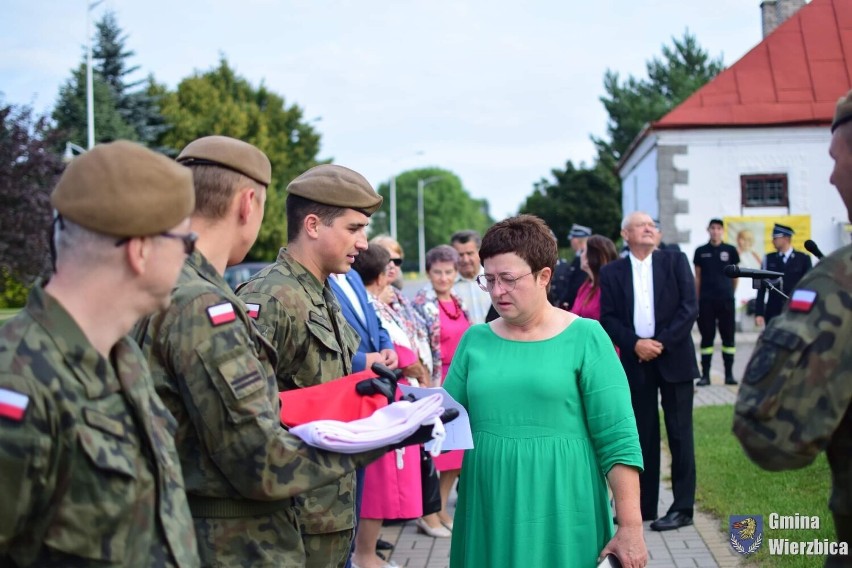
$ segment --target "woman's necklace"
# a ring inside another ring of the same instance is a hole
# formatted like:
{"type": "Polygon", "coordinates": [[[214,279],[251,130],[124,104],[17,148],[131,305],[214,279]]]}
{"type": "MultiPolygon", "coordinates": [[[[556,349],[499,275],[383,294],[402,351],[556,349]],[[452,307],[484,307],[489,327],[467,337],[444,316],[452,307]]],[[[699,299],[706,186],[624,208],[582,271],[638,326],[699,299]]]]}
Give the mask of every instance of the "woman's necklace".
{"type": "Polygon", "coordinates": [[[439,307],[444,313],[448,317],[452,320],[456,320],[460,318],[463,313],[461,308],[458,302],[455,297],[451,297],[451,301],[455,307],[455,313],[450,313],[445,306],[446,301],[438,300],[439,307]]]}

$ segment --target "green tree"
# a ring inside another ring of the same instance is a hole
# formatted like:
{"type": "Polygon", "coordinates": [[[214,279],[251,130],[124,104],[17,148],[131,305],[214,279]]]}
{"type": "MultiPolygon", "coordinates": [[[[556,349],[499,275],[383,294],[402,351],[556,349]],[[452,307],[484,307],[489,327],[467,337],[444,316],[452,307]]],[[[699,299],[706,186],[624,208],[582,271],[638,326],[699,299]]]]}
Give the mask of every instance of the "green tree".
{"type": "Polygon", "coordinates": [[[592,137],[599,151],[600,161],[614,166],[646,124],[658,120],[725,69],[721,57],[712,60],[708,53],[700,47],[695,36],[687,30],[681,39],[672,38],[673,45],[662,47],[662,58],[655,57],[646,64],[647,78],[641,79],[630,76],[622,83],[618,73],[608,69],[604,77],[604,86],[607,96],[600,98],[609,116],[607,128],[608,140],[592,137]]]}
{"type": "Polygon", "coordinates": [[[113,12],[108,12],[96,24],[97,29],[93,47],[93,59],[97,73],[110,87],[114,96],[116,108],[124,121],[135,131],[137,140],[150,146],[167,127],[159,109],[159,97],[151,92],[150,87],[155,81],[151,74],[147,79],[129,80],[129,77],[139,70],[139,65],[129,65],[129,60],[136,53],[126,47],[128,36],[123,33],[113,12]]]}
{"type": "MultiPolygon", "coordinates": [[[[72,76],[60,89],[58,100],[52,115],[57,129],[63,133],[63,140],[72,142],[86,148],[88,138],[87,131],[86,74],[85,64],[81,64],[72,74],[72,76]]],[[[137,135],[133,128],[125,122],[117,107],[115,96],[110,86],[99,75],[93,74],[93,99],[96,143],[121,139],[138,140],[137,135]]]]}
{"type": "Polygon", "coordinates": [[[23,305],[26,288],[48,268],[48,242],[51,220],[51,209],[49,195],[63,167],[60,155],[54,150],[59,144],[57,132],[51,127],[47,117],[34,117],[31,108],[0,104],[0,307],[23,305]]]}
{"type": "Polygon", "coordinates": [[[158,139],[159,144],[175,154],[192,140],[203,136],[216,134],[234,137],[255,145],[269,156],[272,166],[273,180],[268,192],[265,218],[258,240],[249,255],[252,260],[274,260],[280,246],[286,242],[286,223],[284,203],[286,185],[295,177],[319,162],[316,157],[319,151],[320,136],[307,121],[303,121],[303,110],[295,105],[286,105],[284,98],[272,92],[264,86],[255,87],[235,72],[223,57],[215,69],[183,79],[174,92],[168,92],[163,86],[150,85],[148,92],[161,97],[161,110],[169,127],[158,139]]]}
{"type": "Polygon", "coordinates": [[[578,223],[591,227],[594,232],[616,240],[620,232],[621,210],[620,192],[616,191],[599,171],[583,167],[577,168],[568,160],[564,170],[555,169],[551,171],[555,182],[544,179],[535,184],[535,190],[521,206],[520,212],[540,216],[555,233],[560,248],[570,247],[570,243],[567,235],[573,223],[578,223]]]}
{"type": "MultiPolygon", "coordinates": [[[[439,168],[423,168],[404,172],[397,176],[396,181],[398,239],[405,252],[407,269],[414,270],[418,265],[418,245],[417,192],[418,180],[433,179],[425,187],[423,192],[424,216],[425,251],[440,244],[447,244],[452,234],[457,230],[472,229],[482,233],[495,222],[489,215],[486,200],[472,198],[464,188],[459,177],[450,171],[439,168]]],[[[373,215],[370,226],[371,235],[389,232],[390,206],[388,182],[377,187],[384,200],[381,210],[373,215]]]]}

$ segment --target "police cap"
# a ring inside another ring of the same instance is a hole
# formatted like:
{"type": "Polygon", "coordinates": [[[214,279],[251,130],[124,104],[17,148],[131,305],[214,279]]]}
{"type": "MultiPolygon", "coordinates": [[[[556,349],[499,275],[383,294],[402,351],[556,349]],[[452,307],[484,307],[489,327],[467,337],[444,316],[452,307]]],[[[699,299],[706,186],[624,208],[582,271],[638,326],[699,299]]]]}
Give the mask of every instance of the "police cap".
{"type": "Polygon", "coordinates": [[[51,203],[60,215],[81,226],[100,233],[121,237],[154,235],[172,229],[193,212],[195,200],[191,171],[168,158],[133,142],[121,140],[97,146],[73,159],[64,171],[51,195],[51,203]]]}
{"type": "Polygon", "coordinates": [[[331,164],[324,164],[312,168],[295,178],[286,188],[289,193],[322,204],[359,210],[369,216],[380,208],[383,200],[381,196],[376,193],[370,184],[361,174],[342,166],[331,164]]]}
{"type": "Polygon", "coordinates": [[[772,238],[781,237],[792,237],[794,234],[794,230],[790,227],[781,224],[775,223],[772,232],[772,238]]]}
{"type": "Polygon", "coordinates": [[[569,238],[586,238],[591,236],[592,232],[591,228],[577,224],[572,224],[571,228],[568,235],[569,238]]]}
{"type": "Polygon", "coordinates": [[[202,165],[218,166],[241,174],[265,186],[269,186],[271,179],[271,163],[267,156],[255,146],[237,139],[224,136],[207,136],[196,140],[188,144],[178,156],[177,161],[187,166],[202,165]]]}

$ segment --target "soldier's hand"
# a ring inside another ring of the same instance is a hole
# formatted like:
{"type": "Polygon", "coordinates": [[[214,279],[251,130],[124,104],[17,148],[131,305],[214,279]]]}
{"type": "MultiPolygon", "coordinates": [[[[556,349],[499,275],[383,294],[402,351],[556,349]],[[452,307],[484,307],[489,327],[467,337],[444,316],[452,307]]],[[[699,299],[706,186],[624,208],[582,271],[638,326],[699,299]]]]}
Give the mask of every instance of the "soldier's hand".
{"type": "Polygon", "coordinates": [[[394,349],[384,349],[379,353],[385,357],[385,359],[382,363],[387,367],[391,369],[396,369],[398,365],[398,355],[394,349]]]}
{"type": "MultiPolygon", "coordinates": [[[[402,448],[407,446],[423,444],[432,440],[432,434],[433,426],[431,425],[422,426],[411,435],[405,439],[389,448],[391,450],[402,448]]],[[[440,418],[443,423],[447,424],[459,416],[459,411],[453,408],[449,408],[444,411],[440,418]]]]}

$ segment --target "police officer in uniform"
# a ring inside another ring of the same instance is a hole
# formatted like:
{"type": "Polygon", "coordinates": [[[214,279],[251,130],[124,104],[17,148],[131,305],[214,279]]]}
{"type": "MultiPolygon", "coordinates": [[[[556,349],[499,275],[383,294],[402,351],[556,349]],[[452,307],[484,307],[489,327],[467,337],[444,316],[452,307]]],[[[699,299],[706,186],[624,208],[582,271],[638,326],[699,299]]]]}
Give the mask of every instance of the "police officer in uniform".
{"type": "MultiPolygon", "coordinates": [[[[236,292],[242,300],[258,307],[257,324],[279,355],[276,376],[279,390],[287,390],[320,384],[351,373],[353,358],[360,342],[358,335],[346,321],[328,281],[330,275],[350,271],[354,257],[368,246],[366,231],[370,216],[381,207],[382,199],[363,176],[345,167],[325,164],[308,170],[289,183],[286,204],[288,230],[288,247],[282,248],[275,263],[257,273],[236,292]]],[[[313,568],[344,567],[348,557],[353,533],[355,512],[355,477],[352,473],[336,482],[299,496],[297,500],[297,512],[307,557],[306,565],[313,568]]]]}
{"type": "Polygon", "coordinates": [[[0,565],[11,566],[193,567],[199,565],[194,534],[173,437],[174,420],[155,392],[148,369],[137,345],[127,335],[136,320],[169,304],[171,290],[196,236],[189,231],[194,200],[191,171],[163,156],[125,140],[94,147],[69,163],[50,198],[55,212],[56,271],[47,283],[36,283],[24,309],[0,328],[0,565]]]}
{"type": "MultiPolygon", "coordinates": [[[[794,250],[791,245],[791,240],[794,233],[793,229],[787,226],[775,223],[772,233],[773,244],[777,252],[766,255],[762,269],[783,273],[783,285],[782,290],[787,297],[802,278],[811,268],[812,264],[810,256],[806,253],[794,250]]],[[[761,281],[755,304],[756,315],[755,320],[757,326],[762,327],[779,314],[787,300],[776,292],[771,290],[764,281],[761,281]]]]}
{"type": "Polygon", "coordinates": [[[554,272],[554,281],[551,288],[551,301],[552,305],[566,310],[570,309],[582,284],[588,277],[584,271],[580,268],[581,254],[585,247],[587,239],[592,235],[592,230],[588,227],[573,223],[568,235],[571,246],[575,254],[573,261],[569,264],[562,262],[558,263],[554,272]]]}
{"type": "MultiPolygon", "coordinates": [[[[739,393],[734,422],[734,430],[749,457],[763,467],[774,470],[804,467],[822,450],[826,450],[832,474],[832,489],[829,503],[834,519],[838,542],[852,543],[852,348],[852,246],[847,245],[826,257],[802,279],[782,313],[768,324],[760,338],[747,367],[739,393]],[[765,443],[767,432],[774,432],[777,438],[798,440],[797,447],[806,457],[785,454],[765,443]],[[772,388],[773,404],[762,407],[756,397],[779,383],[787,387],[779,391],[772,388]],[[778,397],[790,388],[795,394],[786,399],[778,397]],[[796,412],[784,412],[784,405],[797,405],[796,412]],[[789,416],[806,417],[791,423],[789,416]],[[751,425],[759,419],[759,433],[751,425]],[[773,414],[763,415],[780,406],[773,414]]],[[[829,152],[835,162],[829,181],[836,187],[852,223],[852,91],[838,101],[832,127],[832,137],[829,152]]],[[[825,565],[831,567],[852,566],[849,556],[828,556],[825,565]]]]}
{"type": "Polygon", "coordinates": [[[255,567],[304,566],[305,555],[292,498],[299,493],[333,482],[386,453],[379,451],[355,455],[332,454],[312,448],[280,426],[278,389],[273,366],[279,355],[253,324],[259,309],[238,299],[222,277],[226,266],[241,262],[256,239],[263,217],[267,188],[271,180],[271,166],[266,154],[248,143],[222,136],[208,136],[189,143],[176,160],[192,169],[197,203],[191,221],[198,234],[197,250],[186,260],[173,296],[172,306],[139,326],[138,331],[160,395],[178,422],[177,441],[203,566],[255,567]]]}
{"type": "Polygon", "coordinates": [[[735,247],[722,241],[724,226],[722,219],[714,218],[708,223],[709,242],[696,249],[694,258],[696,289],[699,303],[698,326],[701,337],[700,351],[701,355],[702,375],[697,385],[701,386],[710,385],[710,370],[717,323],[722,342],[722,352],[725,374],[725,384],[737,384],[733,374],[733,366],[735,351],[735,327],[734,314],[735,306],[734,293],[738,279],[729,279],[723,272],[725,266],[739,263],[739,256],[735,247]]]}

